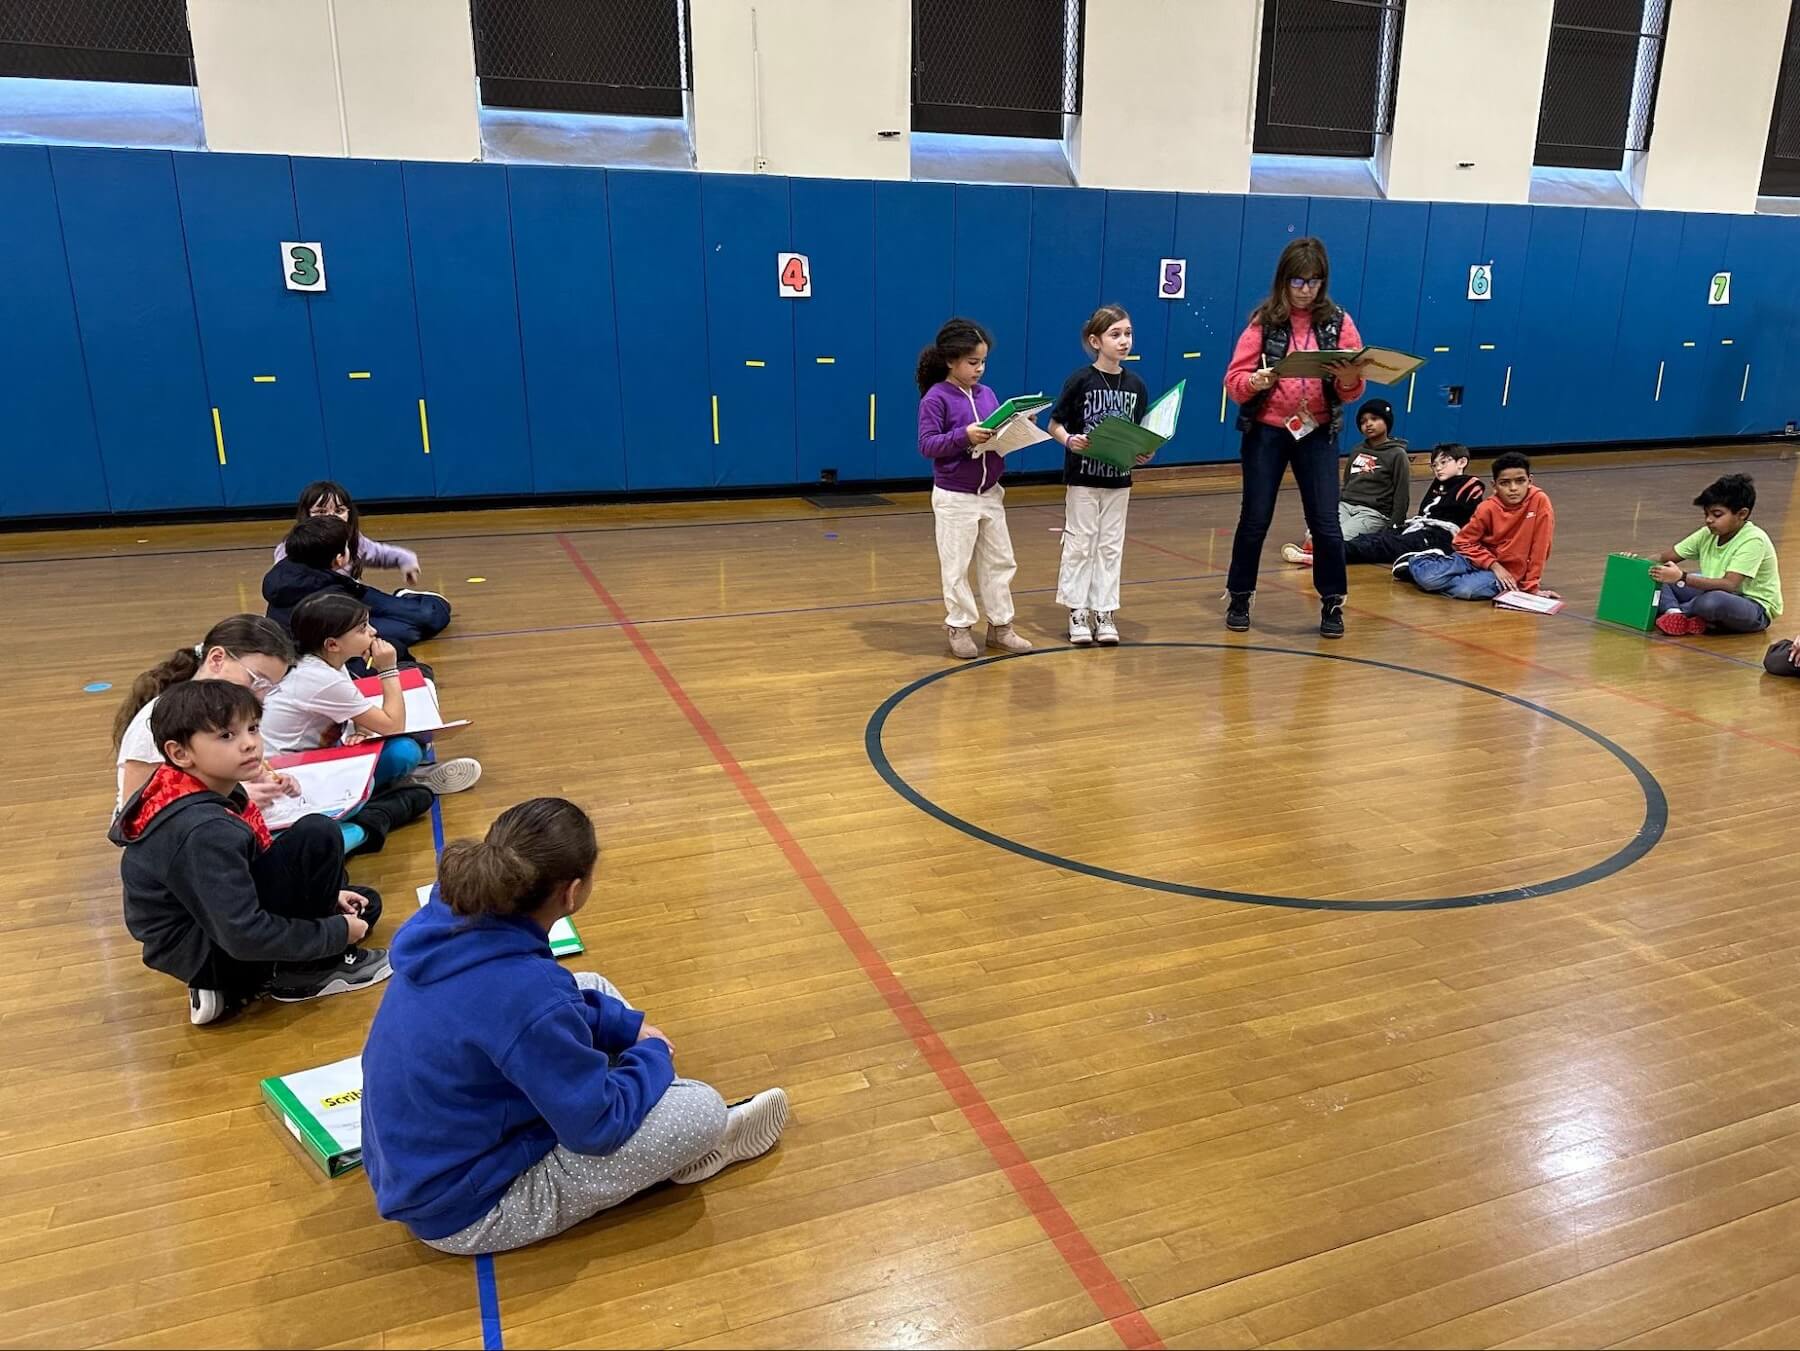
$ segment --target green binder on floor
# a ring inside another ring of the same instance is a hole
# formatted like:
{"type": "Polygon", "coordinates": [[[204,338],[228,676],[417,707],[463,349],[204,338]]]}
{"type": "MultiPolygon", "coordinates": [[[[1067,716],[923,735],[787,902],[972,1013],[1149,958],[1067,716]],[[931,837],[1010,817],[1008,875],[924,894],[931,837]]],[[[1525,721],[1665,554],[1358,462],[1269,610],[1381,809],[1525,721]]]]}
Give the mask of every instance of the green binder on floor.
{"type": "Polygon", "coordinates": [[[1650,575],[1652,560],[1633,554],[1614,553],[1609,555],[1605,568],[1596,616],[1599,620],[1644,631],[1654,628],[1658,584],[1650,575]]]}

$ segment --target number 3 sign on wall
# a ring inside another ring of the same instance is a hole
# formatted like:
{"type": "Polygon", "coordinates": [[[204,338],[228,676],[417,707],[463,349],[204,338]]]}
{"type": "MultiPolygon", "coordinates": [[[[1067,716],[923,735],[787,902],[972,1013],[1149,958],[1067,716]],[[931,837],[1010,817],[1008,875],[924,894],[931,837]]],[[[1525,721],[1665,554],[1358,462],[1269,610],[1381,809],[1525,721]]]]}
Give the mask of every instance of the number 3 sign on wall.
{"type": "Polygon", "coordinates": [[[325,267],[322,246],[319,242],[299,242],[285,241],[280,244],[283,275],[287,289],[310,292],[322,292],[326,290],[325,267]]]}
{"type": "Polygon", "coordinates": [[[781,298],[805,298],[811,296],[813,282],[809,258],[804,254],[781,251],[778,255],[778,293],[781,298]]]}
{"type": "Polygon", "coordinates": [[[1159,298],[1172,301],[1185,298],[1187,259],[1163,258],[1160,263],[1158,289],[1159,298]]]}

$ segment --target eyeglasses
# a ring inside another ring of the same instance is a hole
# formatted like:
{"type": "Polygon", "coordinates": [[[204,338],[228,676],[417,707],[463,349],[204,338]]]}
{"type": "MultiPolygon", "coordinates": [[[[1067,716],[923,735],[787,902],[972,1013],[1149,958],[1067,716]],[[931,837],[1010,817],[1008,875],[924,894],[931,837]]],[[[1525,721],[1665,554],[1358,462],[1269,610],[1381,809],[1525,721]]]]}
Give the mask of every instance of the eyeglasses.
{"type": "Polygon", "coordinates": [[[249,667],[240,657],[228,653],[226,658],[238,666],[249,679],[249,688],[260,697],[265,697],[278,688],[279,682],[270,679],[249,667]]]}
{"type": "Polygon", "coordinates": [[[1323,285],[1323,278],[1318,277],[1308,278],[1293,277],[1289,279],[1288,284],[1291,290],[1298,291],[1323,285]]]}

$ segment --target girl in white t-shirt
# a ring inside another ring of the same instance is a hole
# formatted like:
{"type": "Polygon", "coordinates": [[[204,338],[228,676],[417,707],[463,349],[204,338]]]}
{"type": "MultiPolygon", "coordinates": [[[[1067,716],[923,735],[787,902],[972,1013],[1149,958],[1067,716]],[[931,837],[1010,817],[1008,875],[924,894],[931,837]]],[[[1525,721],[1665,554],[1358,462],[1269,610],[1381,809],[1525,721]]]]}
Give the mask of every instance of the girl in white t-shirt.
{"type": "MultiPolygon", "coordinates": [[[[222,679],[248,688],[265,700],[294,665],[295,651],[289,635],[275,622],[261,615],[238,614],[218,622],[195,648],[177,650],[135,679],[116,716],[112,734],[116,749],[117,791],[114,813],[143,785],[164,760],[148,727],[157,698],[172,686],[191,679],[222,679]]],[[[252,801],[260,807],[297,789],[290,777],[266,770],[263,776],[244,785],[252,801]]]]}
{"type": "Polygon", "coordinates": [[[464,791],[480,778],[480,763],[465,757],[424,766],[422,744],[404,735],[406,716],[394,646],[374,633],[368,607],[343,592],[318,592],[300,602],[289,620],[301,659],[266,702],[261,726],[265,743],[274,752],[301,751],[378,736],[384,739],[375,770],[372,797],[352,818],[340,821],[347,853],[369,843],[377,848],[389,829],[429,811],[432,796],[464,791]],[[379,699],[361,693],[343,667],[352,658],[363,658],[376,672],[382,690],[379,699]]]}

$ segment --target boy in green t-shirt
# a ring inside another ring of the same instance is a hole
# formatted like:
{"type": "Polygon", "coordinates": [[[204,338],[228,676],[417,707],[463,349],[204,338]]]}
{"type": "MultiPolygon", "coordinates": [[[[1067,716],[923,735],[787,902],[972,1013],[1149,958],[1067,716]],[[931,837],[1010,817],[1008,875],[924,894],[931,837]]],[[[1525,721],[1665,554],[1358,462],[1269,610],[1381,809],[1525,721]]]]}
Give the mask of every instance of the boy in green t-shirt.
{"type": "Polygon", "coordinates": [[[1723,476],[1706,488],[1693,502],[1703,510],[1704,526],[1660,555],[1660,561],[1650,568],[1651,576],[1661,583],[1657,629],[1672,636],[1703,634],[1713,629],[1737,633],[1763,632],[1783,609],[1776,553],[1768,534],[1748,519],[1756,501],[1752,477],[1738,474],[1723,476]],[[1691,570],[1690,560],[1697,560],[1698,568],[1691,570]]]}

